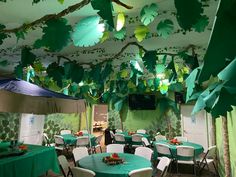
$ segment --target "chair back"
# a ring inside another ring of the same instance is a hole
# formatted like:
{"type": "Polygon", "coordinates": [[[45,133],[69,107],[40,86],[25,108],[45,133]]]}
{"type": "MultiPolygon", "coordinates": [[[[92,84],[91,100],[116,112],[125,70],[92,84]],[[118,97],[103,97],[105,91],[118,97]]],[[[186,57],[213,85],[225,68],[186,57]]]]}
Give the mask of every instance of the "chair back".
{"type": "Polygon", "coordinates": [[[72,133],[71,130],[61,130],[60,133],[62,135],[67,134],[71,134],[72,133]]]}
{"type": "Polygon", "coordinates": [[[134,154],[145,158],[150,161],[151,161],[152,156],[153,152],[153,150],[147,147],[138,147],[135,149],[135,153],[134,154]]]}
{"type": "Polygon", "coordinates": [[[181,142],[187,142],[188,141],[187,137],[177,136],[174,138],[181,142]]]}
{"type": "Polygon", "coordinates": [[[150,144],[147,138],[146,137],[142,137],[142,141],[144,146],[150,146],[150,144]]]}
{"type": "Polygon", "coordinates": [[[95,172],[92,171],[87,169],[76,167],[74,167],[70,170],[72,171],[73,177],[94,177],[96,175],[95,172]]]}
{"type": "Polygon", "coordinates": [[[167,157],[161,157],[161,158],[157,166],[157,169],[161,171],[161,177],[165,177],[167,174],[168,168],[171,162],[171,161],[172,160],[167,157]]]}
{"type": "Polygon", "coordinates": [[[88,130],[80,130],[80,132],[82,132],[84,134],[89,134],[88,130]]]}
{"type": "Polygon", "coordinates": [[[139,170],[134,170],[130,172],[129,173],[129,177],[152,177],[152,175],[153,169],[150,167],[146,167],[148,168],[137,169],[139,170]]]}
{"type": "Polygon", "coordinates": [[[139,129],[135,132],[139,133],[146,134],[146,130],[144,129],[139,129]]]}
{"type": "Polygon", "coordinates": [[[177,156],[185,157],[189,157],[190,159],[190,157],[194,158],[194,148],[190,146],[178,146],[176,147],[177,151],[177,156]]]}
{"type": "Polygon", "coordinates": [[[211,146],[210,148],[209,146],[207,153],[206,154],[206,158],[211,159],[215,159],[216,157],[216,146],[211,146]]]}
{"type": "Polygon", "coordinates": [[[156,135],[155,138],[156,141],[166,140],[166,137],[162,135],[156,135]]]}
{"type": "Polygon", "coordinates": [[[58,145],[64,145],[65,143],[63,137],[59,135],[54,135],[55,144],[58,145]]]}
{"type": "Polygon", "coordinates": [[[111,139],[114,139],[114,135],[113,131],[110,130],[110,133],[111,139]]]}
{"type": "Polygon", "coordinates": [[[119,134],[118,133],[114,134],[114,140],[117,142],[125,142],[125,136],[123,134],[119,134]]]}
{"type": "Polygon", "coordinates": [[[156,143],[155,146],[158,153],[159,154],[163,155],[172,156],[172,154],[170,150],[170,147],[168,145],[164,144],[156,143]]]}
{"type": "Polygon", "coordinates": [[[46,133],[43,133],[43,140],[45,144],[45,146],[51,146],[50,143],[48,136],[46,133]]]}
{"type": "Polygon", "coordinates": [[[90,142],[88,141],[90,140],[88,136],[80,136],[82,137],[77,137],[76,144],[76,146],[89,146],[90,142]]]}
{"type": "Polygon", "coordinates": [[[89,155],[88,150],[86,147],[76,147],[78,148],[74,148],[72,152],[73,153],[74,161],[76,162],[83,158],[84,157],[88,156],[89,155]]]}
{"type": "Polygon", "coordinates": [[[139,134],[134,134],[130,137],[132,137],[132,142],[142,142],[142,140],[143,136],[139,134]]]}
{"type": "Polygon", "coordinates": [[[67,177],[70,172],[70,167],[69,163],[64,155],[60,155],[59,157],[58,155],[58,159],[62,173],[63,173],[64,177],[67,177]]]}
{"type": "Polygon", "coordinates": [[[110,144],[106,146],[106,152],[109,153],[124,153],[124,145],[120,144],[110,144]]]}
{"type": "Polygon", "coordinates": [[[120,129],[116,129],[116,133],[121,133],[124,132],[120,129]]]}
{"type": "Polygon", "coordinates": [[[100,135],[96,137],[96,142],[97,144],[101,144],[101,142],[103,135],[100,135]]]}

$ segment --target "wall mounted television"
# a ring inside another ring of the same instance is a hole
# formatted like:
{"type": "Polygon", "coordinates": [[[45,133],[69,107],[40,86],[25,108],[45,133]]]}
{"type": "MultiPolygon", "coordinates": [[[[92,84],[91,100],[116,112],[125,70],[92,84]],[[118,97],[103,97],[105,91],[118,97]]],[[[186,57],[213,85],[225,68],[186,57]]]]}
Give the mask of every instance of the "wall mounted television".
{"type": "Polygon", "coordinates": [[[136,94],[130,94],[129,97],[129,106],[130,110],[155,110],[156,108],[156,100],[155,95],[136,94]]]}

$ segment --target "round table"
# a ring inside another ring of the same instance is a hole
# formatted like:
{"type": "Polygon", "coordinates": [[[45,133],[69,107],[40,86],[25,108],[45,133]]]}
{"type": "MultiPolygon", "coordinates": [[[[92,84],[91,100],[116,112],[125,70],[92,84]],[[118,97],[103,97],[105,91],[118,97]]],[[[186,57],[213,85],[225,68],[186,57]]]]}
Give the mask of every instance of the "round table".
{"type": "MultiPolygon", "coordinates": [[[[177,156],[177,151],[176,147],[179,145],[174,145],[169,143],[169,140],[158,140],[160,141],[155,141],[153,142],[154,148],[154,158],[156,159],[158,156],[157,151],[155,147],[155,145],[156,143],[165,144],[169,146],[173,156],[174,157],[176,158],[177,156]]],[[[203,146],[202,145],[190,142],[182,142],[182,144],[180,145],[186,146],[190,146],[194,148],[195,152],[195,157],[198,157],[204,150],[203,146]]]]}
{"type": "Polygon", "coordinates": [[[100,154],[95,154],[87,156],[78,161],[78,166],[83,168],[92,170],[96,173],[96,177],[128,177],[128,174],[130,171],[142,168],[151,167],[151,162],[146,159],[142,157],[131,154],[125,153],[121,153],[117,154],[125,161],[123,164],[113,165],[109,165],[105,163],[102,161],[103,157],[112,155],[110,154],[112,153],[98,153],[100,154]]]}
{"type": "MultiPolygon", "coordinates": [[[[60,136],[64,137],[63,138],[65,143],[70,145],[74,145],[76,142],[77,138],[78,137],[71,134],[65,134],[60,136]]],[[[96,137],[94,135],[90,134],[83,134],[83,136],[89,136],[90,137],[91,145],[94,146],[96,145],[96,137]]]]}
{"type": "MultiPolygon", "coordinates": [[[[127,132],[122,132],[118,134],[123,134],[125,139],[127,143],[133,145],[131,144],[135,144],[137,143],[133,143],[132,140],[132,135],[128,135],[130,134],[127,132]]],[[[150,135],[141,133],[137,133],[135,134],[139,134],[148,139],[149,143],[150,141],[150,135]]]]}

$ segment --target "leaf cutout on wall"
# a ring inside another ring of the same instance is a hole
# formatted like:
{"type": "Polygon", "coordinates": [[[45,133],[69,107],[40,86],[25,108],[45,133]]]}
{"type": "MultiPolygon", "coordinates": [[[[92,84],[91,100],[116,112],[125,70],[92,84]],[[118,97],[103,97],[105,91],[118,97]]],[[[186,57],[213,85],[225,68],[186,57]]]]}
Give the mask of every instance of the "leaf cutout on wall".
{"type": "Polygon", "coordinates": [[[124,13],[120,13],[117,15],[117,19],[116,30],[117,31],[121,30],[124,26],[125,22],[125,14],[124,13]]]}
{"type": "Polygon", "coordinates": [[[22,67],[26,67],[30,65],[34,65],[33,64],[36,59],[36,55],[35,55],[32,53],[30,48],[25,47],[25,49],[24,47],[21,51],[21,61],[22,67]]]}
{"type": "Polygon", "coordinates": [[[168,36],[172,33],[174,29],[174,25],[172,21],[168,19],[164,20],[162,20],[157,26],[157,31],[158,35],[166,39],[167,37],[168,39],[168,36]]]}
{"type": "Polygon", "coordinates": [[[55,19],[49,20],[45,23],[46,25],[47,26],[43,27],[43,33],[42,39],[37,40],[34,44],[34,47],[36,48],[45,47],[49,49],[47,50],[54,51],[59,51],[63,49],[63,47],[67,46],[67,45],[70,41],[70,32],[72,31],[72,27],[69,25],[67,25],[67,20],[62,18],[58,18],[60,19],[55,19]]]}
{"type": "Polygon", "coordinates": [[[144,40],[146,36],[149,31],[148,27],[141,25],[139,26],[137,26],[134,32],[135,36],[138,41],[139,42],[143,41],[143,38],[144,40]]]}
{"type": "Polygon", "coordinates": [[[75,46],[86,47],[93,46],[98,43],[103,36],[104,31],[105,29],[105,25],[102,23],[100,23],[100,17],[98,16],[90,16],[92,17],[88,17],[81,20],[79,22],[74,28],[74,30],[72,34],[72,39],[75,46]]]}
{"type": "Polygon", "coordinates": [[[156,64],[157,56],[157,52],[155,51],[147,51],[142,58],[142,59],[144,63],[144,65],[149,72],[154,73],[155,73],[156,64]]]}
{"type": "MultiPolygon", "coordinates": [[[[5,33],[0,33],[0,46],[2,44],[4,39],[8,37],[5,33]]],[[[0,31],[4,29],[5,27],[5,25],[0,24],[0,31]]]]}
{"type": "Polygon", "coordinates": [[[155,18],[158,14],[158,5],[154,3],[153,3],[149,6],[150,5],[145,5],[142,9],[140,13],[141,18],[141,22],[146,26],[152,22],[153,22],[155,18]]]}
{"type": "Polygon", "coordinates": [[[119,31],[115,31],[114,33],[114,37],[117,39],[121,40],[125,38],[126,36],[126,28],[124,27],[119,31]]]}
{"type": "Polygon", "coordinates": [[[182,29],[186,30],[190,30],[198,21],[201,17],[201,15],[203,12],[204,11],[202,3],[198,0],[175,0],[175,6],[177,10],[177,14],[176,17],[179,24],[182,29]]]}
{"type": "Polygon", "coordinates": [[[23,30],[18,30],[20,31],[16,31],[15,34],[17,38],[17,44],[19,40],[22,39],[24,40],[25,38],[25,34],[27,34],[27,32],[23,30]]]}
{"type": "Polygon", "coordinates": [[[202,15],[204,16],[201,16],[197,22],[193,27],[195,30],[195,31],[201,33],[199,32],[204,32],[204,31],[208,25],[209,23],[209,19],[206,15],[202,15]]]}
{"type": "Polygon", "coordinates": [[[111,0],[91,0],[91,4],[94,10],[98,10],[97,14],[103,19],[107,22],[107,24],[111,26],[113,29],[114,27],[114,23],[113,19],[112,10],[113,8],[112,7],[111,0]]]}

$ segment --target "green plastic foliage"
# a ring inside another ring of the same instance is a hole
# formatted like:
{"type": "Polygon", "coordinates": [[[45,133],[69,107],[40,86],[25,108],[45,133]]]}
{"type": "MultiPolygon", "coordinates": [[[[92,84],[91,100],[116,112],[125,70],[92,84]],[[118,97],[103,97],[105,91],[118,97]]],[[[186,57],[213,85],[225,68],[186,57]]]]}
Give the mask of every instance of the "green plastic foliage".
{"type": "Polygon", "coordinates": [[[36,56],[32,53],[30,48],[25,47],[25,49],[24,47],[21,51],[21,59],[22,67],[26,67],[30,65],[34,65],[33,64],[36,59],[36,56]]]}
{"type": "MultiPolygon", "coordinates": [[[[2,44],[4,39],[8,37],[5,33],[0,33],[0,46],[2,44]]],[[[4,25],[0,24],[0,31],[4,29],[6,27],[4,25]]]]}
{"type": "Polygon", "coordinates": [[[73,62],[65,62],[64,65],[64,71],[66,79],[70,79],[73,81],[71,82],[80,83],[82,81],[84,73],[84,71],[83,67],[78,64],[79,63],[73,62]]]}
{"type": "Polygon", "coordinates": [[[54,81],[56,81],[58,86],[61,87],[62,87],[63,83],[62,85],[62,81],[64,74],[64,69],[63,67],[58,65],[58,63],[54,62],[52,63],[47,67],[46,71],[49,77],[52,77],[54,81]]]}
{"type": "Polygon", "coordinates": [[[153,3],[149,6],[150,5],[145,5],[142,9],[140,13],[141,18],[141,22],[146,26],[152,22],[153,22],[155,18],[158,14],[158,5],[154,3],[153,3]]]}
{"type": "Polygon", "coordinates": [[[15,34],[17,38],[17,44],[19,40],[22,39],[24,40],[25,38],[25,34],[27,34],[27,32],[23,30],[18,30],[20,31],[16,31],[15,34]]]}
{"type": "Polygon", "coordinates": [[[208,26],[209,22],[209,18],[205,15],[204,15],[200,17],[197,22],[193,27],[195,31],[201,33],[199,32],[204,32],[205,28],[208,26]]]}
{"type": "Polygon", "coordinates": [[[145,38],[148,33],[149,33],[149,30],[147,26],[139,25],[141,26],[137,26],[134,32],[135,36],[138,41],[138,42],[142,42],[145,38]]]}
{"type": "Polygon", "coordinates": [[[160,74],[164,72],[165,70],[165,65],[161,64],[157,64],[156,67],[156,74],[160,74]]]}
{"type": "Polygon", "coordinates": [[[104,68],[101,73],[101,79],[104,81],[108,78],[113,71],[113,70],[112,66],[110,62],[107,62],[104,68]]]}
{"type": "Polygon", "coordinates": [[[90,77],[93,81],[95,83],[99,83],[97,84],[101,83],[101,72],[102,68],[101,64],[99,64],[94,66],[93,66],[91,71],[90,72],[90,77]]]}
{"type": "Polygon", "coordinates": [[[172,33],[174,29],[174,25],[172,21],[168,19],[164,20],[162,20],[157,26],[157,31],[158,35],[164,38],[165,39],[167,39],[171,33],[172,33]]]}
{"type": "Polygon", "coordinates": [[[175,0],[175,6],[177,10],[177,20],[181,28],[185,30],[191,30],[192,27],[198,22],[201,17],[201,15],[203,12],[203,6],[199,0],[175,0]]]}
{"type": "Polygon", "coordinates": [[[23,69],[22,64],[18,64],[14,69],[14,72],[17,78],[22,79],[23,79],[23,69]]]}
{"type": "Polygon", "coordinates": [[[171,70],[172,71],[171,78],[170,76],[169,80],[175,80],[177,76],[177,73],[175,67],[174,59],[173,57],[171,61],[166,68],[171,70]]]}
{"type": "Polygon", "coordinates": [[[62,18],[58,18],[60,19],[55,19],[46,21],[45,25],[47,26],[43,27],[43,33],[42,39],[37,40],[34,44],[35,49],[36,48],[45,47],[49,50],[52,51],[59,51],[63,49],[63,47],[67,46],[67,45],[70,41],[70,32],[72,31],[72,27],[69,25],[67,25],[67,20],[62,18]]]}
{"type": "Polygon", "coordinates": [[[97,14],[103,19],[106,20],[107,24],[111,26],[113,28],[114,28],[114,24],[112,12],[112,7],[111,0],[91,0],[91,4],[94,10],[98,10],[97,14]]]}
{"type": "Polygon", "coordinates": [[[145,52],[145,53],[142,59],[144,63],[144,65],[149,72],[154,73],[155,73],[156,64],[157,56],[157,52],[155,51],[149,51],[145,52]]]}
{"type": "Polygon", "coordinates": [[[125,38],[126,36],[126,29],[124,26],[121,30],[117,31],[114,32],[114,37],[117,39],[121,40],[125,38]]]}
{"type": "Polygon", "coordinates": [[[160,91],[161,94],[166,94],[168,91],[168,85],[166,84],[163,84],[159,87],[160,91]]]}
{"type": "Polygon", "coordinates": [[[100,23],[100,17],[98,16],[90,16],[92,17],[87,17],[79,21],[79,22],[74,28],[74,30],[72,34],[72,39],[75,46],[86,47],[93,46],[98,43],[100,42],[100,40],[103,36],[104,31],[105,29],[105,25],[102,23],[100,23]]]}

